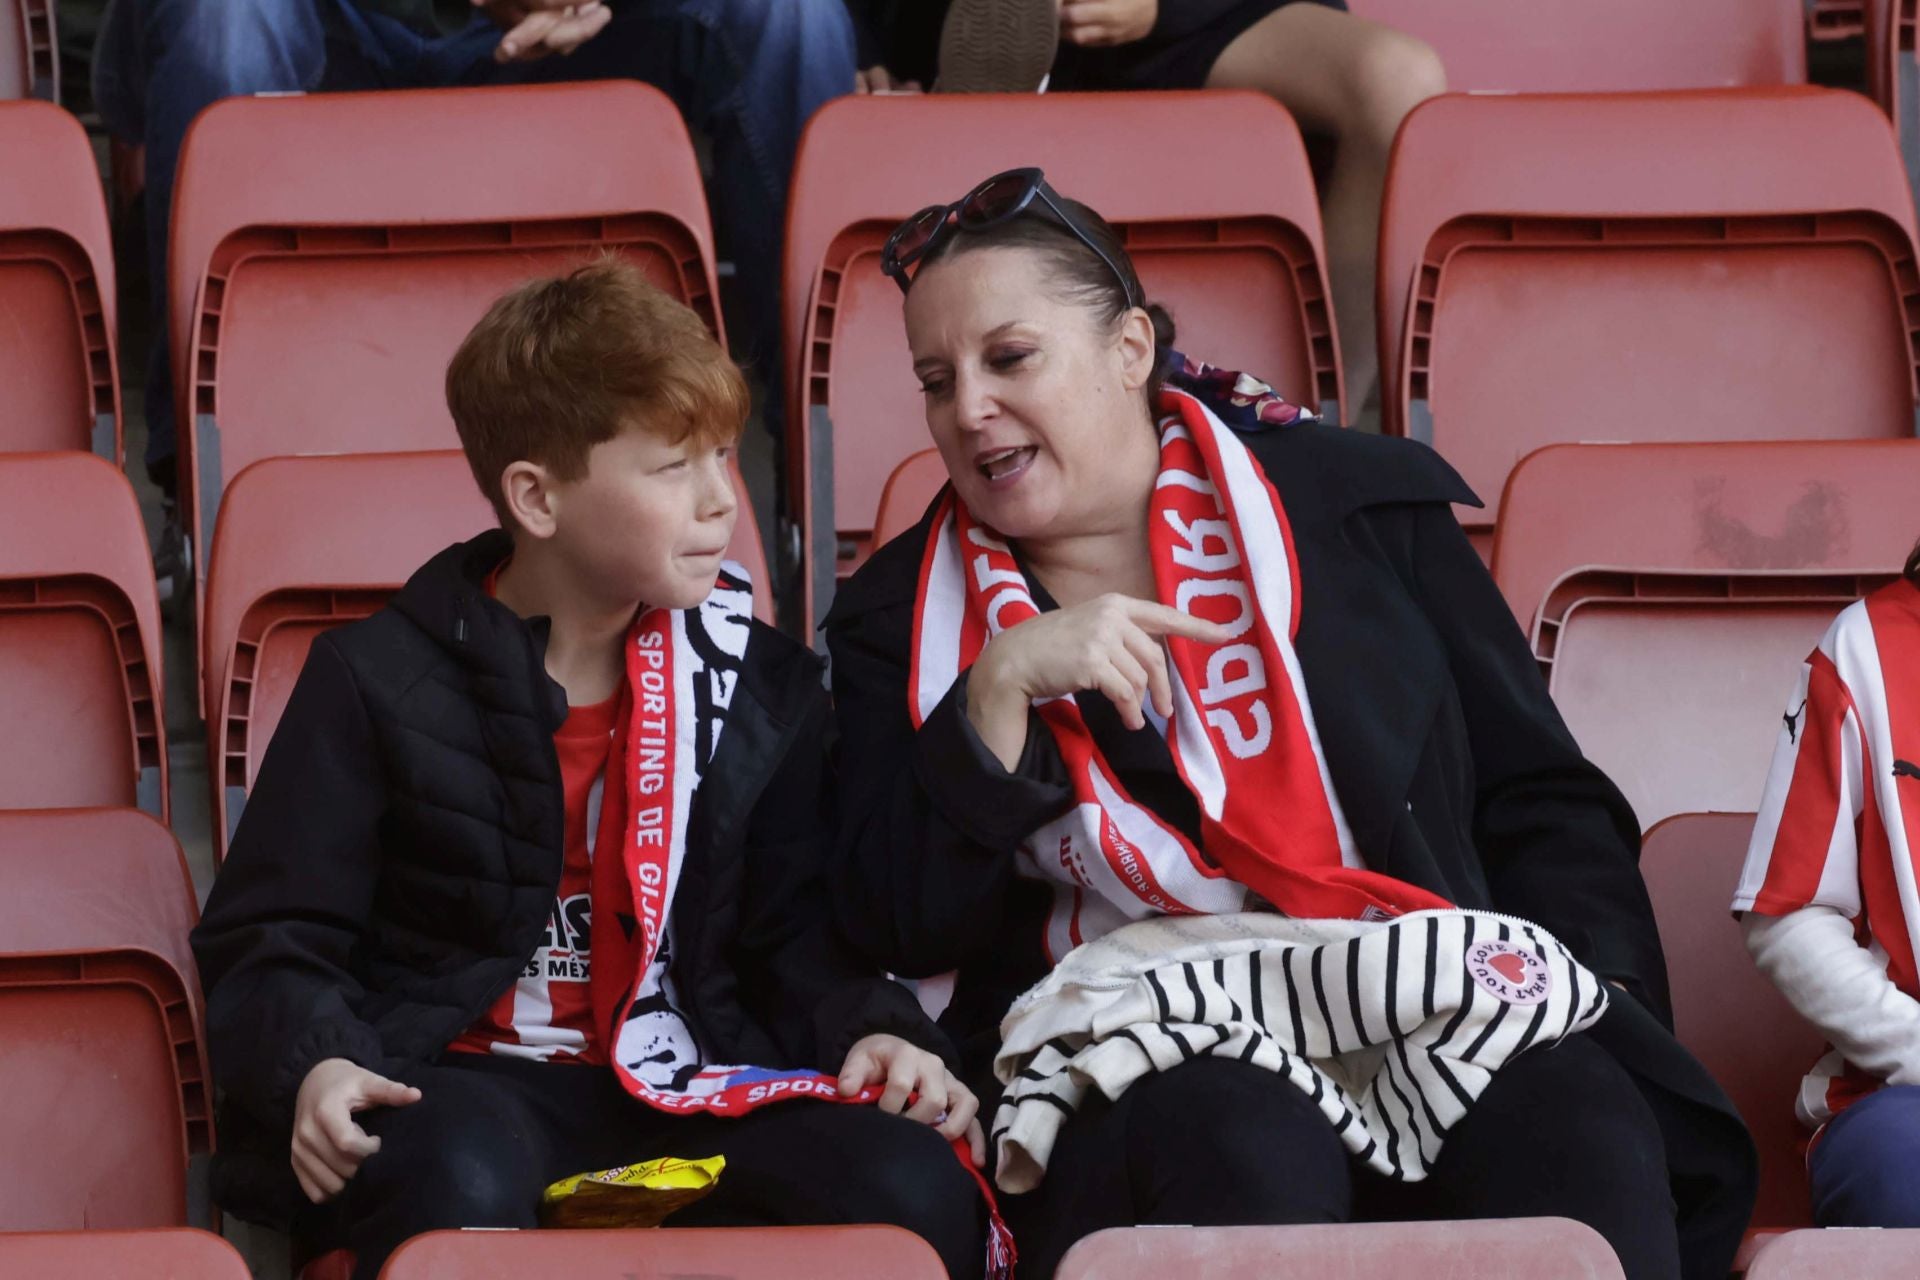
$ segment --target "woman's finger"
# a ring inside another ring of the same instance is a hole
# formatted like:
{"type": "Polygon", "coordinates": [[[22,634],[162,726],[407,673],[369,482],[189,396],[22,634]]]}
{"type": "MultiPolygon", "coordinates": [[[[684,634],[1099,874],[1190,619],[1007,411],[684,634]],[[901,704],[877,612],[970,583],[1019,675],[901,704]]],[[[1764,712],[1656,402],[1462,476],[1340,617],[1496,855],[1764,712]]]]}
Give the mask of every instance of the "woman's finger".
{"type": "Polygon", "coordinates": [[[966,1135],[971,1156],[976,1168],[987,1169],[988,1153],[986,1139],[981,1125],[977,1119],[968,1126],[966,1135]]]}
{"type": "Polygon", "coordinates": [[[545,55],[544,40],[563,18],[559,11],[540,11],[528,14],[523,20],[503,35],[495,50],[496,62],[530,61],[545,55]]]}
{"type": "Polygon", "coordinates": [[[914,1066],[911,1054],[904,1052],[896,1056],[888,1066],[887,1084],[876,1104],[881,1110],[893,1114],[901,1114],[917,1080],[918,1073],[914,1066]]]}
{"type": "Polygon", "coordinates": [[[1105,663],[1103,669],[1097,671],[1094,686],[1112,702],[1128,730],[1139,730],[1146,722],[1139,702],[1146,678],[1129,656],[1120,651],[1105,663]],[[1132,674],[1122,668],[1122,662],[1132,667],[1132,674]]]}
{"type": "Polygon", "coordinates": [[[876,1074],[877,1061],[871,1049],[856,1047],[844,1060],[838,1079],[840,1095],[850,1097],[858,1093],[876,1074]]]}
{"type": "Polygon", "coordinates": [[[562,23],[547,38],[547,47],[563,56],[569,55],[601,32],[612,19],[612,10],[602,3],[596,3],[584,7],[571,19],[562,23]]]}
{"type": "Polygon", "coordinates": [[[916,1086],[918,1097],[904,1114],[907,1118],[923,1124],[933,1124],[949,1110],[950,1101],[944,1066],[936,1062],[919,1077],[916,1086]]]}
{"type": "Polygon", "coordinates": [[[952,1081],[948,1094],[945,1121],[938,1127],[941,1135],[951,1141],[964,1135],[972,1125],[978,1114],[978,1101],[971,1091],[956,1081],[952,1081]]]}
{"type": "Polygon", "coordinates": [[[1168,656],[1161,644],[1143,630],[1131,626],[1121,634],[1128,651],[1143,668],[1147,677],[1147,689],[1153,707],[1164,718],[1172,715],[1172,702],[1168,656]]]}
{"type": "Polygon", "coordinates": [[[1180,636],[1209,644],[1223,644],[1233,638],[1226,627],[1186,613],[1165,604],[1142,600],[1131,601],[1129,612],[1132,621],[1150,635],[1161,636],[1169,635],[1180,636]]]}

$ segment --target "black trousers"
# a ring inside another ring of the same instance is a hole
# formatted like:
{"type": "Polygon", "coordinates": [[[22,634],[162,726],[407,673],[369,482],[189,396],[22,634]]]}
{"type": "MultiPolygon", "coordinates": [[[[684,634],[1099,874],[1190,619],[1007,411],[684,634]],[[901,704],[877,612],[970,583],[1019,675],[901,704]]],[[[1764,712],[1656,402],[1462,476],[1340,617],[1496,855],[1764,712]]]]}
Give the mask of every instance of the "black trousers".
{"type": "Polygon", "coordinates": [[[1019,1247],[1021,1280],[1047,1280],[1073,1242],[1101,1228],[1136,1225],[1241,1225],[1560,1216],[1584,1222],[1608,1239],[1630,1280],[1678,1280],[1681,1267],[1663,1143],[1653,1115],[1628,1074],[1597,1044],[1577,1035],[1555,1047],[1524,1054],[1497,1073],[1487,1090],[1450,1133],[1429,1178],[1414,1184],[1387,1179],[1352,1161],[1330,1124],[1299,1090],[1268,1070],[1229,1059],[1202,1057],[1137,1082],[1115,1102],[1091,1100],[1064,1126],[1040,1188],[1001,1202],[1019,1247]]]}
{"type": "Polygon", "coordinates": [[[740,1117],[662,1114],[627,1096],[608,1069],[454,1053],[404,1075],[423,1095],[411,1106],[366,1112],[358,1119],[383,1145],[362,1166],[335,1203],[299,1226],[308,1247],[348,1247],[356,1253],[356,1280],[375,1280],[387,1256],[409,1237],[431,1230],[464,1227],[534,1227],[542,1189],[568,1175],[661,1157],[727,1157],[727,1166],[714,1193],[672,1216],[672,1226],[774,1226],[879,1223],[907,1228],[932,1244],[954,1276],[974,1278],[983,1266],[986,1218],[979,1191],[945,1140],[929,1127],[867,1106],[803,1101],[778,1104],[740,1117]]]}

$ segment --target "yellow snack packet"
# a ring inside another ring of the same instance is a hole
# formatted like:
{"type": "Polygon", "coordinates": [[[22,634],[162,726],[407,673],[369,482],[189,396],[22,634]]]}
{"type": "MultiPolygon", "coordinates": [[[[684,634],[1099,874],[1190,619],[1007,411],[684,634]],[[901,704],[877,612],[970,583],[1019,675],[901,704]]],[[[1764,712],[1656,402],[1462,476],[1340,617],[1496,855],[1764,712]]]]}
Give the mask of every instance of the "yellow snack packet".
{"type": "Polygon", "coordinates": [[[675,1211],[704,1197],[714,1189],[726,1164],[722,1156],[697,1159],[664,1158],[607,1170],[570,1176],[546,1187],[542,1197],[541,1224],[550,1228],[655,1227],[675,1211]]]}

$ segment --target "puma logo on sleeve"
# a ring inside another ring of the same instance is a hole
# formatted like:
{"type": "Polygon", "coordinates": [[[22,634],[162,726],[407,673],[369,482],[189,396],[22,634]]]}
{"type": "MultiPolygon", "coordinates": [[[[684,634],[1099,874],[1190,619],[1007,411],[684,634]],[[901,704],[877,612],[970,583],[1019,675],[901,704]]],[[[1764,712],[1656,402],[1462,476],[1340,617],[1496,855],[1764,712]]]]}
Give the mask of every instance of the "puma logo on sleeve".
{"type": "Polygon", "coordinates": [[[1808,704],[1804,700],[1798,709],[1783,714],[1783,722],[1788,733],[1790,742],[1797,743],[1797,737],[1800,727],[1800,720],[1808,704]]]}
{"type": "Polygon", "coordinates": [[[1893,765],[1893,776],[1897,778],[1908,778],[1920,780],[1920,767],[1908,761],[1896,759],[1893,765]]]}

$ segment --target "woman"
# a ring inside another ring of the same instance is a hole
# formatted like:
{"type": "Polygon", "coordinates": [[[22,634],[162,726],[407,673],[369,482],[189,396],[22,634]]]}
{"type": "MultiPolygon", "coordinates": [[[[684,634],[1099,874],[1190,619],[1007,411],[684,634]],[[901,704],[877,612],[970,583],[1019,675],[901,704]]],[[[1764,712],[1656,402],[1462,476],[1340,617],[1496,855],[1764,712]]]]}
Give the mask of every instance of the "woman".
{"type": "Polygon", "coordinates": [[[1796,1103],[1802,1121],[1817,1131],[1808,1159],[1815,1222],[1824,1227],[1920,1227],[1920,1031],[1920,978],[1916,977],[1915,857],[1920,854],[1920,549],[1917,545],[1899,580],[1843,611],[1808,660],[1784,715],[1767,789],[1734,903],[1755,961],[1800,1013],[1828,1036],[1832,1048],[1806,1076],[1796,1103]]]}
{"type": "Polygon", "coordinates": [[[1382,195],[1392,146],[1402,119],[1419,103],[1447,89],[1445,70],[1435,51],[1417,37],[1349,13],[1343,0],[951,0],[939,46],[939,90],[1032,92],[1050,70],[1053,90],[1107,90],[1233,88],[1266,93],[1287,108],[1306,133],[1335,143],[1321,196],[1336,316],[1352,422],[1367,406],[1377,380],[1374,274],[1382,195]]]}
{"type": "Polygon", "coordinates": [[[1423,1181],[1381,1177],[1345,1145],[1322,1110],[1272,1071],[1208,1053],[1140,1079],[1111,1103],[1090,1098],[1065,1120],[1038,1188],[1007,1200],[1026,1275],[1047,1276],[1076,1238],[1107,1226],[1558,1214],[1588,1221],[1614,1245],[1634,1278],[1724,1275],[1752,1204],[1752,1147],[1725,1098],[1669,1035],[1664,965],[1637,862],[1637,823],[1616,789],[1582,757],[1554,710],[1513,620],[1448,508],[1475,498],[1437,457],[1418,445],[1311,426],[1249,379],[1179,378],[1252,428],[1242,439],[1214,425],[1198,399],[1161,387],[1173,361],[1171,318],[1145,302],[1131,262],[1108,224],[1025,170],[991,179],[958,205],[927,210],[895,232],[885,262],[907,291],[905,322],[932,434],[953,483],[921,525],[882,548],[840,592],[826,625],[842,746],[838,907],[849,934],[896,973],[960,972],[944,1023],[991,1103],[1001,1015],[1075,945],[1129,920],[1152,922],[1151,897],[1186,893],[1243,913],[1259,896],[1298,915],[1373,921],[1439,904],[1509,913],[1551,931],[1613,994],[1594,1029],[1506,1064],[1450,1133],[1423,1181]],[[1156,861],[1144,843],[1054,833],[1075,814],[1127,811],[1139,839],[1187,851],[1156,861]],[[1031,596],[1031,607],[993,598],[959,621],[945,583],[957,563],[975,587],[1031,596]],[[1165,504],[1233,489],[1232,535],[1165,504]],[[1218,730],[1220,777],[1204,781],[1194,733],[1165,737],[1168,716],[1218,730]],[[1216,455],[1206,476],[1164,462],[1205,433],[1216,455]],[[1237,813],[1242,828],[1265,820],[1274,848],[1250,846],[1222,818],[1237,813]],[[1234,582],[1244,550],[1256,577],[1252,596],[1234,582]],[[1193,585],[1178,574],[1218,569],[1221,585],[1193,585]],[[1241,696],[1264,680],[1259,710],[1241,696]]]}

